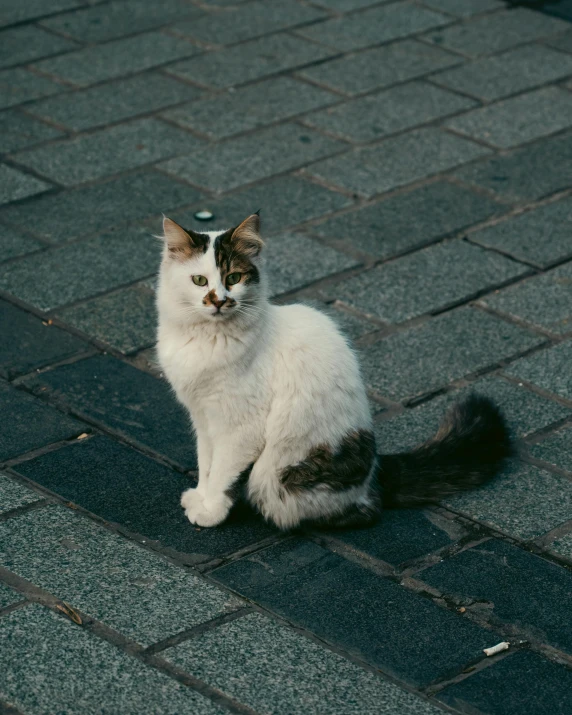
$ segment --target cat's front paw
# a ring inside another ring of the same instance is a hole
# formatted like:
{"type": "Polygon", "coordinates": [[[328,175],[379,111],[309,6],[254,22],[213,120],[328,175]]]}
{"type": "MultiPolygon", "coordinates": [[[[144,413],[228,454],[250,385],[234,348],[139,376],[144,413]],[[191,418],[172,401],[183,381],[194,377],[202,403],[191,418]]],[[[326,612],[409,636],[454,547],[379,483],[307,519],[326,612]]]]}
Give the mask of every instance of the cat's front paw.
{"type": "Polygon", "coordinates": [[[224,495],[222,499],[217,499],[207,498],[204,493],[191,488],[187,490],[182,494],[181,501],[181,506],[185,509],[185,513],[190,522],[201,527],[213,527],[223,522],[226,518],[230,509],[229,499],[224,495]]]}

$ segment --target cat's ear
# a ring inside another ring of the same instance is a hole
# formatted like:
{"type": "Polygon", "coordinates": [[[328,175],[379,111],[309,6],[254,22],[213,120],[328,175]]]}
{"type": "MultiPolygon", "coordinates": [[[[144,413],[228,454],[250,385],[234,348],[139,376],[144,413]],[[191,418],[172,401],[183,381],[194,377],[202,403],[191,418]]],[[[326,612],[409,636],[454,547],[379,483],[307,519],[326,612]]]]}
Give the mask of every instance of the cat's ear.
{"type": "Polygon", "coordinates": [[[260,217],[258,212],[251,215],[235,228],[231,238],[236,247],[237,252],[250,257],[254,257],[258,255],[262,249],[264,244],[260,235],[260,217]]]}
{"type": "Polygon", "coordinates": [[[163,217],[163,236],[169,252],[176,257],[181,258],[185,258],[190,257],[197,252],[204,252],[208,237],[190,230],[186,230],[169,218],[163,217]]]}

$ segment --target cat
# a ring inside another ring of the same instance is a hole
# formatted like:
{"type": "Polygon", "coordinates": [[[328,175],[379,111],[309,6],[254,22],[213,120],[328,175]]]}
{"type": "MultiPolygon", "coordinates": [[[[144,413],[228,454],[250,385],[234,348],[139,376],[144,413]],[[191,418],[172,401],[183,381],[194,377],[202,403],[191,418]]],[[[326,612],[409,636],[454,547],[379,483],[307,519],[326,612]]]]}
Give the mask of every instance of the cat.
{"type": "Polygon", "coordinates": [[[435,437],[407,454],[377,456],[368,399],[356,355],[329,316],[304,304],[274,305],[269,302],[259,215],[254,213],[233,229],[202,232],[186,230],[168,218],[163,218],[164,244],[157,291],[158,323],[157,353],[160,366],[182,404],[189,411],[198,442],[198,486],[185,490],[180,501],[191,524],[211,528],[223,522],[238,499],[245,499],[279,529],[288,530],[305,524],[321,527],[356,527],[374,524],[384,507],[418,506],[484,483],[494,476],[511,452],[511,440],[502,414],[490,399],[474,395],[450,409],[435,437]]]}

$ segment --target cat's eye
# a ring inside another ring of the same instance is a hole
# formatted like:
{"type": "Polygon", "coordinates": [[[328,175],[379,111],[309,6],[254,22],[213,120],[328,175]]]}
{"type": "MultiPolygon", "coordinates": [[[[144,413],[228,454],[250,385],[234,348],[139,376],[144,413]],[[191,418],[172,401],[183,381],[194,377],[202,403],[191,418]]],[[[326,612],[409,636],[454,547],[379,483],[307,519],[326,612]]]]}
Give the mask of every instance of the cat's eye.
{"type": "Polygon", "coordinates": [[[242,277],[242,273],[236,272],[228,275],[227,280],[227,285],[231,286],[236,284],[239,283],[242,277]]]}
{"type": "Polygon", "coordinates": [[[206,277],[201,275],[193,275],[192,278],[193,283],[198,286],[205,286],[208,282],[206,277]]]}

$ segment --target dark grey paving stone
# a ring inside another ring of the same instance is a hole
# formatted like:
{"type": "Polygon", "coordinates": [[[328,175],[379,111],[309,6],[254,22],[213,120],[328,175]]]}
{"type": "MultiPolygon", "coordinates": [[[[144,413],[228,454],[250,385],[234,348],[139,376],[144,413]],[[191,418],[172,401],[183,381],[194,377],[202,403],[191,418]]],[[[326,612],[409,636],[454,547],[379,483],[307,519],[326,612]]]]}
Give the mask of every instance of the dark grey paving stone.
{"type": "Polygon", "coordinates": [[[555,81],[572,74],[572,58],[540,45],[528,45],[491,57],[483,58],[440,73],[431,79],[446,87],[489,101],[555,81]]]}
{"type": "Polygon", "coordinates": [[[138,115],[160,110],[168,106],[191,100],[200,94],[199,90],[164,75],[156,73],[147,73],[132,77],[46,99],[27,106],[26,110],[33,114],[78,131],[128,119],[138,115]]]}
{"type": "Polygon", "coordinates": [[[526,94],[504,100],[492,105],[473,110],[447,121],[446,125],[459,132],[501,148],[509,148],[568,128],[572,123],[572,94],[557,87],[545,87],[526,94]]]}
{"type": "Polygon", "coordinates": [[[339,101],[339,97],[326,91],[288,77],[280,77],[187,104],[163,113],[164,116],[182,126],[194,129],[215,138],[223,138],[242,132],[251,130],[295,116],[339,101]]]}
{"type": "MultiPolygon", "coordinates": [[[[0,513],[6,512],[26,505],[38,501],[41,497],[41,495],[27,488],[5,475],[0,473],[0,513]]],[[[2,594],[0,591],[0,609],[9,604],[2,602],[2,594]]],[[[18,597],[16,600],[22,600],[18,597]]]]}
{"type": "Polygon", "coordinates": [[[564,21],[541,14],[527,8],[510,8],[502,12],[494,13],[471,19],[465,23],[457,24],[445,29],[435,31],[427,35],[426,39],[439,45],[459,52],[466,55],[475,57],[495,53],[511,47],[566,31],[569,27],[564,21]]]}
{"type": "Polygon", "coordinates": [[[49,7],[46,7],[45,0],[27,0],[24,4],[18,0],[5,0],[2,4],[0,11],[0,26],[13,24],[76,7],[82,4],[84,0],[51,0],[49,7]]]}
{"type": "Polygon", "coordinates": [[[568,651],[572,650],[572,628],[566,606],[568,595],[572,586],[572,573],[541,558],[500,540],[490,540],[422,571],[417,578],[447,593],[453,593],[492,604],[492,617],[506,623],[517,623],[522,627],[534,630],[540,641],[568,651]]]}
{"type": "Polygon", "coordinates": [[[134,227],[118,233],[99,236],[82,242],[56,248],[23,258],[12,264],[9,272],[0,275],[0,287],[41,310],[46,311],[105,292],[148,276],[156,271],[160,258],[160,247],[158,241],[145,229],[134,227]],[[77,271],[78,266],[83,266],[85,270],[77,271]]]}
{"type": "Polygon", "coordinates": [[[338,12],[343,12],[355,10],[367,7],[371,5],[378,4],[379,0],[319,0],[315,4],[325,7],[338,12]]]}
{"type": "Polygon", "coordinates": [[[533,456],[569,472],[572,472],[572,428],[566,427],[549,436],[541,442],[531,446],[530,451],[533,456]]]}
{"type": "Polygon", "coordinates": [[[54,94],[65,90],[64,86],[48,79],[39,76],[22,68],[17,68],[0,72],[0,108],[4,108],[14,106],[27,101],[54,94]]]}
{"type": "Polygon", "coordinates": [[[328,297],[334,297],[351,307],[367,315],[389,323],[399,323],[423,314],[430,313],[468,299],[481,291],[486,291],[528,271],[527,267],[492,252],[479,249],[464,241],[458,239],[430,247],[374,268],[344,281],[329,286],[322,291],[328,297]]]}
{"type": "Polygon", "coordinates": [[[232,44],[300,25],[327,17],[327,14],[313,7],[303,5],[293,0],[274,0],[272,4],[272,11],[268,13],[268,7],[263,0],[257,0],[224,12],[206,13],[201,17],[188,21],[176,23],[172,28],[175,32],[187,35],[194,39],[206,44],[217,44],[221,45],[232,44]]]}
{"type": "Polygon", "coordinates": [[[564,477],[558,476],[533,466],[514,462],[504,470],[503,474],[481,489],[463,494],[448,500],[447,505],[475,520],[483,522],[506,533],[515,539],[528,540],[537,537],[555,528],[569,519],[572,512],[572,482],[564,477]]]}
{"type": "Polygon", "coordinates": [[[460,17],[468,17],[485,12],[502,9],[506,7],[504,3],[499,0],[424,0],[424,4],[436,10],[451,14],[460,17]]]}
{"type": "Polygon", "coordinates": [[[36,62],[35,66],[42,72],[81,86],[86,86],[98,82],[112,79],[144,70],[196,54],[199,50],[188,41],[158,32],[151,32],[92,46],[69,53],[63,56],[36,62]]]}
{"type": "Polygon", "coordinates": [[[50,401],[94,421],[139,446],[166,456],[186,470],[197,468],[195,443],[187,414],[175,399],[167,383],[110,356],[98,355],[93,357],[35,375],[26,381],[28,388],[45,397],[49,397],[50,401]]]}
{"type": "Polygon", "coordinates": [[[28,146],[51,139],[58,138],[64,135],[62,131],[34,119],[16,110],[9,110],[0,114],[0,153],[9,153],[28,146]]]}
{"type": "Polygon", "coordinates": [[[111,180],[107,182],[53,195],[40,197],[26,203],[5,208],[0,215],[7,223],[23,227],[42,238],[53,243],[65,242],[69,240],[148,218],[186,204],[198,201],[200,194],[194,189],[153,170],[148,170],[111,180]]]}
{"type": "Polygon", "coordinates": [[[572,400],[572,376],[569,369],[572,359],[572,341],[568,341],[521,359],[505,370],[508,374],[521,379],[568,400],[572,400]]]}
{"type": "Polygon", "coordinates": [[[185,17],[199,17],[204,13],[183,0],[164,0],[159,4],[153,2],[137,0],[126,0],[88,6],[43,20],[40,25],[87,43],[97,43],[117,39],[127,35],[153,29],[185,17]]]}
{"type": "Polygon", "coordinates": [[[559,34],[553,37],[548,38],[544,40],[544,43],[556,49],[561,50],[565,52],[572,52],[572,32],[568,32],[563,34],[559,34]]]}
{"type": "Polygon", "coordinates": [[[572,222],[572,199],[567,198],[521,214],[502,222],[471,234],[471,240],[486,247],[497,249],[541,268],[545,268],[572,255],[572,245],[570,241],[570,233],[572,222]]]}
{"type": "Polygon", "coordinates": [[[252,81],[319,61],[338,54],[334,51],[286,34],[279,34],[250,41],[231,48],[206,53],[198,57],[171,65],[168,69],[169,73],[200,84],[217,88],[223,88],[252,81]]]}
{"type": "Polygon", "coordinates": [[[376,391],[393,399],[398,400],[429,392],[445,385],[451,381],[476,372],[541,343],[542,339],[525,330],[476,309],[468,307],[438,316],[429,322],[401,333],[397,333],[369,346],[362,356],[362,363],[367,383],[376,391]]]}
{"type": "Polygon", "coordinates": [[[7,67],[30,62],[49,55],[59,54],[77,48],[77,43],[65,38],[57,36],[33,25],[28,25],[2,31],[0,35],[0,67],[7,67]]]}
{"type": "Polygon", "coordinates": [[[311,174],[348,190],[356,192],[368,197],[393,189],[471,161],[490,152],[484,147],[434,128],[426,128],[412,131],[404,135],[388,139],[374,147],[368,146],[349,153],[313,164],[308,170],[311,174]]]}
{"type": "Polygon", "coordinates": [[[14,230],[6,226],[0,226],[0,262],[5,260],[30,253],[44,247],[44,245],[32,238],[14,230]]]}
{"type": "Polygon", "coordinates": [[[311,227],[311,232],[325,238],[351,242],[352,247],[378,258],[387,258],[423,245],[485,219],[498,212],[500,207],[492,201],[471,191],[443,181],[439,181],[415,190],[394,196],[366,207],[334,217],[311,227]]]}
{"type": "Polygon", "coordinates": [[[32,715],[56,709],[60,712],[124,712],[133,711],[146,715],[163,711],[168,703],[168,708],[182,715],[220,715],[222,710],[197,692],[123,652],[115,646],[43,607],[38,604],[30,604],[9,614],[3,621],[3,633],[12,655],[4,673],[4,693],[11,704],[32,715]]]}
{"type": "Polygon", "coordinates": [[[446,704],[466,712],[486,712],[492,715],[527,715],[533,712],[557,715],[566,715],[568,709],[569,693],[572,686],[572,673],[565,667],[551,662],[532,652],[527,651],[514,654],[462,681],[441,691],[437,697],[446,704]]]}
{"type": "Polygon", "coordinates": [[[199,146],[201,142],[189,133],[151,118],[137,120],[76,138],[61,141],[48,146],[18,153],[15,158],[19,163],[68,186],[95,179],[189,152],[199,146]]]}
{"type": "Polygon", "coordinates": [[[86,344],[76,337],[14,306],[6,301],[0,300],[0,321],[4,334],[10,336],[10,340],[4,340],[0,345],[0,376],[8,379],[66,358],[86,349],[86,344]]]}
{"type": "Polygon", "coordinates": [[[401,713],[405,715],[438,714],[438,710],[428,702],[402,690],[287,628],[257,613],[252,613],[165,651],[163,656],[208,684],[257,711],[288,715],[305,715],[309,712],[351,715],[401,713]]]}
{"type": "Polygon", "coordinates": [[[0,584],[0,609],[1,609],[21,601],[23,600],[23,597],[17,592],[1,583],[0,584]]]}
{"type": "Polygon", "coordinates": [[[572,561],[572,534],[568,534],[563,537],[552,542],[548,547],[551,551],[572,561]]]}
{"type": "Polygon", "coordinates": [[[428,682],[462,666],[477,655],[491,637],[489,632],[386,579],[311,542],[293,539],[216,570],[211,574],[216,580],[292,622],[349,651],[384,672],[415,685],[428,682]]]}
{"type": "Polygon", "coordinates": [[[310,39],[343,51],[350,51],[404,37],[446,24],[450,19],[441,14],[422,7],[416,6],[409,2],[399,2],[384,6],[372,8],[363,12],[329,20],[299,29],[298,33],[310,39]]]}
{"type": "Polygon", "coordinates": [[[370,95],[312,114],[304,119],[306,124],[358,142],[369,142],[387,135],[474,107],[476,103],[465,97],[442,90],[432,85],[421,82],[410,82],[374,95],[370,95]]]}
{"type": "Polygon", "coordinates": [[[10,419],[5,419],[0,437],[0,461],[4,461],[49,444],[74,437],[85,431],[85,425],[60,413],[33,397],[5,383],[0,383],[0,396],[1,412],[10,419]]]}
{"type": "Polygon", "coordinates": [[[0,204],[4,204],[13,201],[29,197],[52,188],[52,185],[38,179],[33,176],[24,173],[6,165],[2,164],[0,167],[0,204]]]}
{"type": "Polygon", "coordinates": [[[548,139],[523,148],[508,155],[500,156],[496,155],[469,167],[465,167],[455,172],[456,176],[466,182],[492,191],[508,201],[525,201],[542,198],[542,197],[567,188],[572,184],[572,135],[548,139]]]}
{"type": "MultiPolygon", "coordinates": [[[[100,517],[161,546],[190,564],[209,561],[237,551],[277,533],[259,518],[249,513],[238,510],[222,525],[214,529],[199,529],[190,524],[180,505],[181,492],[194,485],[190,478],[146,457],[140,453],[104,436],[97,436],[74,444],[18,465],[18,472],[44,487],[75,503],[100,517]]],[[[187,619],[187,627],[192,624],[192,614],[177,612],[176,619],[187,619]]],[[[155,616],[157,625],[166,618],[166,611],[159,609],[155,616]]],[[[168,636],[163,625],[163,631],[152,636],[155,641],[168,636]]],[[[149,628],[146,616],[140,624],[142,628],[149,628]]],[[[101,559],[99,555],[92,564],[93,570],[101,559]]],[[[192,594],[187,594],[187,603],[193,603],[192,594]]],[[[89,581],[96,579],[94,570],[88,577],[89,581]]],[[[38,583],[34,575],[30,574],[31,580],[38,583]]]]}
{"type": "Polygon", "coordinates": [[[499,311],[550,331],[557,334],[565,334],[572,331],[572,263],[568,263],[543,275],[537,276],[483,299],[483,303],[490,306],[499,311]]]}
{"type": "Polygon", "coordinates": [[[156,338],[156,321],[155,298],[150,291],[136,285],[106,296],[93,299],[87,302],[58,312],[57,316],[66,323],[126,354],[154,345],[156,338]]]}
{"type": "Polygon", "coordinates": [[[513,434],[519,437],[525,437],[566,417],[572,416],[572,409],[541,397],[523,387],[495,376],[479,379],[468,387],[452,392],[425,403],[413,409],[408,409],[403,413],[389,420],[381,420],[375,423],[375,430],[378,449],[381,453],[393,453],[411,450],[435,434],[447,410],[453,403],[465,398],[472,392],[489,397],[500,406],[513,434]]]}
{"type": "Polygon", "coordinates": [[[408,80],[457,64],[462,60],[457,56],[435,47],[412,40],[405,40],[388,45],[375,48],[329,61],[300,71],[300,75],[318,83],[350,95],[354,95],[408,80]]]}
{"type": "Polygon", "coordinates": [[[222,192],[299,167],[307,163],[341,151],[345,145],[311,130],[291,123],[261,130],[256,133],[234,139],[200,149],[189,156],[181,156],[161,164],[160,168],[169,173],[214,191],[222,192]]]}

